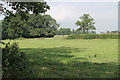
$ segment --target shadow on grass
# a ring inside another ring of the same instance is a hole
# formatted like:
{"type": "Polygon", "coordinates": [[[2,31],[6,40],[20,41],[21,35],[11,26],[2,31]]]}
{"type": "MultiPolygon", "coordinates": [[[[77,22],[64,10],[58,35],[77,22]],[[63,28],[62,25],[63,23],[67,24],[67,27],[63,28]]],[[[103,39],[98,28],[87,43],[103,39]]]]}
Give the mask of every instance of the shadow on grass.
{"type": "Polygon", "coordinates": [[[61,47],[57,48],[30,48],[22,49],[22,51],[26,52],[26,53],[29,58],[29,65],[31,68],[31,74],[26,74],[26,77],[33,78],[117,78],[118,76],[118,68],[117,64],[113,63],[92,63],[84,60],[84,58],[73,58],[76,56],[72,55],[71,54],[71,53],[76,52],[82,52],[86,50],[87,49],[81,49],[65,47],[61,47]],[[79,61],[80,59],[85,61],[79,61]]]}

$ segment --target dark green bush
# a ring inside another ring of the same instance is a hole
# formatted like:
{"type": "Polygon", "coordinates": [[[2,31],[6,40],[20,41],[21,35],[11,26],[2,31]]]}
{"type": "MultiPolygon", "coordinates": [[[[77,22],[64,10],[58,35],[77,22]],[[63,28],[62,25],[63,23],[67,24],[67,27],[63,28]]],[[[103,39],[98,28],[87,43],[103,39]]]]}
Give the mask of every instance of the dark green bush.
{"type": "Polygon", "coordinates": [[[24,53],[22,51],[21,53],[18,45],[16,42],[12,43],[8,42],[9,43],[5,44],[5,46],[2,50],[2,64],[3,78],[20,78],[24,77],[26,72],[27,72],[27,67],[28,69],[27,65],[27,61],[28,61],[24,53]]]}
{"type": "Polygon", "coordinates": [[[75,35],[70,35],[66,38],[69,39],[118,39],[118,36],[120,36],[120,33],[119,35],[117,34],[79,34],[75,35]]]}

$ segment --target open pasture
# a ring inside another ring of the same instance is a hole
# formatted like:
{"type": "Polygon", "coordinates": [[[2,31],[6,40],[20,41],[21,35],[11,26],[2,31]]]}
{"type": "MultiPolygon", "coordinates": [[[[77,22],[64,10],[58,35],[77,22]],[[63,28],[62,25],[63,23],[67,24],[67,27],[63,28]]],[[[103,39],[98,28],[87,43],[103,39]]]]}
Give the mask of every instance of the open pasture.
{"type": "MultiPolygon", "coordinates": [[[[114,78],[118,77],[118,40],[116,39],[95,39],[91,40],[73,39],[71,40],[58,37],[54,37],[56,38],[45,38],[27,39],[16,40],[18,39],[14,40],[19,43],[20,48],[29,58],[29,65],[31,68],[31,74],[27,75],[26,76],[26,77],[37,78],[114,78]]],[[[7,42],[8,40],[4,41],[7,42]]]]}

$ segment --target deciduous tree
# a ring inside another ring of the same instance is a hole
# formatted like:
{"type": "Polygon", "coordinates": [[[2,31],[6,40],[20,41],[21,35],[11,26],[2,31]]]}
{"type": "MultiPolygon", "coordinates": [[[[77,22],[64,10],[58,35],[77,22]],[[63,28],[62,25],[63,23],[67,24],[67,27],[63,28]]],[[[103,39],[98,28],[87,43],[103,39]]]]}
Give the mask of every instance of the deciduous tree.
{"type": "Polygon", "coordinates": [[[96,23],[92,21],[94,21],[94,20],[89,14],[85,14],[79,18],[81,19],[79,20],[75,23],[78,27],[79,26],[81,27],[77,29],[81,31],[82,31],[83,34],[88,33],[89,30],[95,30],[96,29],[94,25],[96,23]]]}

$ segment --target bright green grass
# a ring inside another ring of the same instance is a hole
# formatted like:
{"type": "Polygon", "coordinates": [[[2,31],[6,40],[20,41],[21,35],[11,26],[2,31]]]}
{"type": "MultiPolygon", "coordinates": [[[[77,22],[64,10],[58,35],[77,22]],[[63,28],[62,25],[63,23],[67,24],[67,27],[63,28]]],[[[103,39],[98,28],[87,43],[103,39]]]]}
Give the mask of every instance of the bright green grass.
{"type": "MultiPolygon", "coordinates": [[[[28,76],[32,78],[42,78],[40,77],[47,78],[73,78],[114,78],[119,76],[117,76],[118,72],[118,40],[116,39],[102,39],[86,40],[82,40],[78,39],[70,40],[58,37],[56,37],[54,38],[33,39],[30,39],[14,40],[19,43],[20,47],[21,48],[23,52],[25,52],[27,56],[28,56],[30,61],[29,64],[32,69],[31,68],[32,72],[28,76]]],[[[7,40],[6,41],[7,43],[7,40]]]]}

